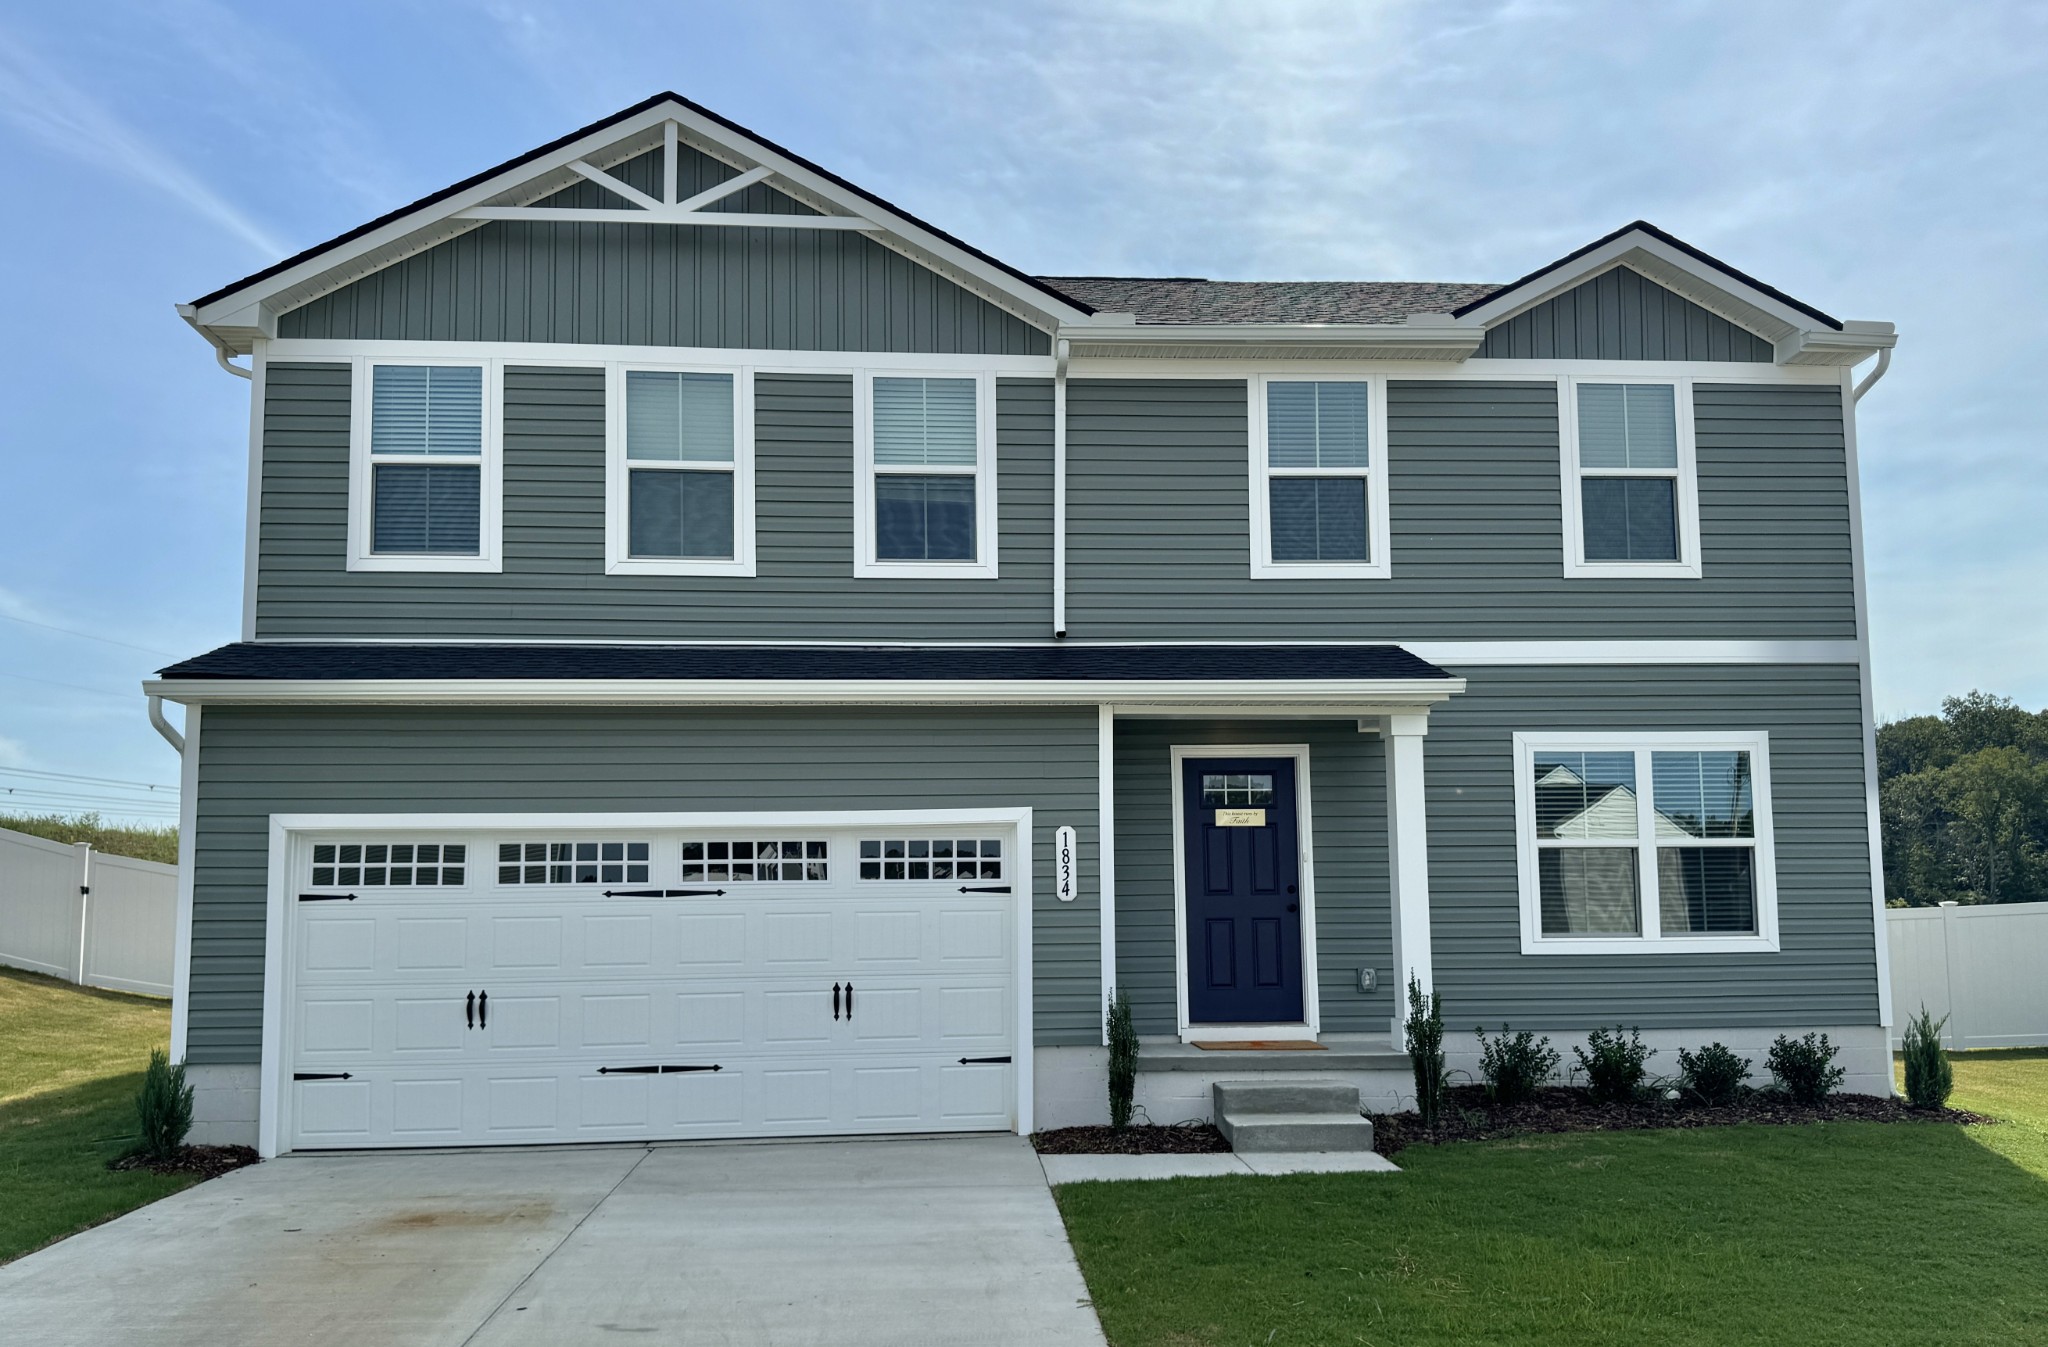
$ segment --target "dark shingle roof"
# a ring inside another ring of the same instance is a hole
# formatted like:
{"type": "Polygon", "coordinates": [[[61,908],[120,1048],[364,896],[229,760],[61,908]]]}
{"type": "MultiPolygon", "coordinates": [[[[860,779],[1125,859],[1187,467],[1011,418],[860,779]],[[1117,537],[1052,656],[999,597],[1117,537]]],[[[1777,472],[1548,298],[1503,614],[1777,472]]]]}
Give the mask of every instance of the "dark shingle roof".
{"type": "Polygon", "coordinates": [[[1036,279],[1105,313],[1134,313],[1140,323],[1207,324],[1264,322],[1374,324],[1398,323],[1413,313],[1446,313],[1501,289],[1496,283],[1311,281],[1305,282],[1232,282],[1183,277],[1152,278],[1134,277],[1045,276],[1036,279]]]}
{"type": "Polygon", "coordinates": [[[1452,675],[1396,646],[1155,646],[1055,645],[996,647],[792,647],[679,645],[456,644],[298,644],[236,643],[168,667],[160,675],[172,679],[294,680],[545,679],[768,680],[1116,680],[1445,679],[1452,675]]]}

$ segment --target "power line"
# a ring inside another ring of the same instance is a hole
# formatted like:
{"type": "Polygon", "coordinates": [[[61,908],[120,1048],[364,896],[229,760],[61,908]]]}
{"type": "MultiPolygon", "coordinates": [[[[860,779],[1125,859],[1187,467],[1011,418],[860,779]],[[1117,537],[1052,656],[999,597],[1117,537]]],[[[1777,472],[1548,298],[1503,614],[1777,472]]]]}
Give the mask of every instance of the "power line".
{"type": "Polygon", "coordinates": [[[89,692],[98,695],[117,698],[126,701],[143,696],[139,689],[130,693],[119,693],[105,689],[0,671],[0,677],[57,687],[89,692]]]}
{"type": "Polygon", "coordinates": [[[90,640],[175,660],[179,657],[169,652],[149,647],[145,647],[99,635],[7,614],[0,614],[0,618],[78,638],[90,640]]]}
{"type": "Polygon", "coordinates": [[[19,787],[0,784],[0,801],[16,801],[33,800],[47,802],[65,802],[81,806],[162,811],[176,811],[178,803],[168,799],[154,800],[141,798],[72,793],[31,786],[19,787]]]}
{"type": "Polygon", "coordinates": [[[153,791],[176,791],[178,787],[159,783],[148,783],[119,779],[105,778],[12,767],[0,767],[0,775],[14,775],[85,784],[140,788],[153,791]]]}

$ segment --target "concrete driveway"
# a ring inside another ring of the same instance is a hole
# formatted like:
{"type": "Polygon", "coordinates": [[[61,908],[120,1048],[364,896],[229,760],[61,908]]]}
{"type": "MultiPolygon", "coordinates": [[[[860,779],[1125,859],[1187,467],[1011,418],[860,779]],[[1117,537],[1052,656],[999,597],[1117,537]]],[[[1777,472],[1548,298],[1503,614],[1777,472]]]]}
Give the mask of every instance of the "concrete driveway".
{"type": "Polygon", "coordinates": [[[213,1347],[223,1344],[563,1344],[633,1341],[685,1344],[1102,1344],[1103,1337],[1035,1155],[1015,1136],[940,1139],[283,1158],[215,1180],[0,1268],[0,1337],[41,1347],[128,1341],[213,1347]]]}

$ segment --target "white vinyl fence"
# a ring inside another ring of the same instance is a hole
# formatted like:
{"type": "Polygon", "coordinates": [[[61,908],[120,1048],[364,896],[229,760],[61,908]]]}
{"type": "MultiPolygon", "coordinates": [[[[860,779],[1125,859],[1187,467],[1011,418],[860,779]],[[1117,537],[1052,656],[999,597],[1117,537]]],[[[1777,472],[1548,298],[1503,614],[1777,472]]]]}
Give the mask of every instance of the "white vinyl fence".
{"type": "Polygon", "coordinates": [[[1937,1019],[1948,1016],[1947,1045],[1957,1049],[2048,1045],[2048,902],[1891,909],[1887,911],[1895,1023],[1892,1034],[1895,1044],[1906,1022],[1925,1005],[1937,1019]]]}
{"type": "Polygon", "coordinates": [[[175,866],[96,852],[84,844],[68,845],[0,828],[0,964],[48,974],[82,985],[161,996],[172,994],[178,874],[175,866]]]}

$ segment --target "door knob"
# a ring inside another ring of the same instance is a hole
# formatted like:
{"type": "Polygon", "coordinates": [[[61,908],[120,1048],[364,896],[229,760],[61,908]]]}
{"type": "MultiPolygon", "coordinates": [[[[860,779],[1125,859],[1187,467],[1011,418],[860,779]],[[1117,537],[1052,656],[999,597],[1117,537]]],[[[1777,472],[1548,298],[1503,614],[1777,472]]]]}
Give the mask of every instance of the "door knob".
{"type": "Polygon", "coordinates": [[[1289,903],[1287,906],[1287,911],[1291,913],[1298,912],[1298,903],[1289,903]]]}

